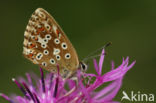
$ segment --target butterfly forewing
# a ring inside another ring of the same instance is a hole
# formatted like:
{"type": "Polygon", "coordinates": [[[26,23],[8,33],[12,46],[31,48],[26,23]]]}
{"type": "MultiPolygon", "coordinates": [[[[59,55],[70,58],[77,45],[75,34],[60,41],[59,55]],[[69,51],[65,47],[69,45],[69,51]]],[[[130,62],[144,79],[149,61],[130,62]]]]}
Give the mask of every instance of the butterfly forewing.
{"type": "Polygon", "coordinates": [[[29,21],[24,34],[24,46],[23,53],[26,58],[30,60],[35,64],[37,64],[41,66],[43,68],[51,72],[56,72],[57,70],[57,65],[59,65],[60,69],[60,74],[65,78],[69,77],[70,76],[77,70],[79,63],[77,54],[74,48],[69,40],[63,31],[51,15],[43,9],[42,8],[38,8],[32,15],[29,21]]]}

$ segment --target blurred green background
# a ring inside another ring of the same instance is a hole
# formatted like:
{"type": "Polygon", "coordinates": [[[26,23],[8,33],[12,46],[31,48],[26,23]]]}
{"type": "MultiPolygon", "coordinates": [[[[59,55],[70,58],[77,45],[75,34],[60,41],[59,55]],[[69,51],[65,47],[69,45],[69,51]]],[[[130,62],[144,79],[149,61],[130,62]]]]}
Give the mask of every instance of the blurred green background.
{"type": "MultiPolygon", "coordinates": [[[[126,75],[123,81],[123,85],[121,89],[115,99],[116,101],[120,101],[122,95],[122,91],[125,90],[126,92],[135,91],[135,92],[139,91],[142,93],[154,93],[156,96],[156,80],[155,82],[156,74],[156,66],[155,68],[156,60],[156,0],[94,0],[81,0],[77,1],[71,0],[57,0],[59,1],[53,0],[10,0],[0,1],[0,9],[1,13],[0,18],[0,64],[0,92],[8,94],[15,93],[22,95],[20,91],[17,87],[11,80],[12,77],[25,76],[25,72],[30,72],[32,71],[39,74],[39,70],[37,66],[33,64],[24,58],[22,54],[23,44],[23,38],[25,29],[29,19],[34,10],[41,7],[47,10],[56,20],[63,29],[73,44],[76,49],[80,59],[83,59],[86,55],[95,50],[99,48],[105,44],[110,41],[114,44],[107,49],[108,54],[106,57],[103,69],[105,69],[105,72],[110,69],[110,62],[114,60],[116,67],[122,62],[122,58],[128,56],[130,57],[130,62],[136,59],[136,64],[126,75]]],[[[0,98],[0,103],[8,103],[2,98],[0,98]]],[[[90,66],[89,72],[92,72],[93,68],[90,66]]]]}

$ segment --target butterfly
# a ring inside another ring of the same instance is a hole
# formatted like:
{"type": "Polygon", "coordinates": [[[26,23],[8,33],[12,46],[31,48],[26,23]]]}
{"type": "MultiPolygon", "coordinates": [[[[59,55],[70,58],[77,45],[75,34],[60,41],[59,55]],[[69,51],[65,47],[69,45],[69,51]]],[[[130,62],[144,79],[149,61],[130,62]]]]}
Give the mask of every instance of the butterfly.
{"type": "Polygon", "coordinates": [[[67,37],[66,35],[58,24],[52,16],[45,10],[41,8],[37,8],[30,18],[25,31],[24,33],[23,52],[24,56],[29,60],[43,68],[53,73],[57,73],[57,64],[59,67],[59,71],[60,75],[64,78],[69,78],[73,76],[79,68],[83,71],[86,71],[87,67],[87,66],[84,62],[80,62],[77,54],[75,49],[70,41],[67,37]]]}

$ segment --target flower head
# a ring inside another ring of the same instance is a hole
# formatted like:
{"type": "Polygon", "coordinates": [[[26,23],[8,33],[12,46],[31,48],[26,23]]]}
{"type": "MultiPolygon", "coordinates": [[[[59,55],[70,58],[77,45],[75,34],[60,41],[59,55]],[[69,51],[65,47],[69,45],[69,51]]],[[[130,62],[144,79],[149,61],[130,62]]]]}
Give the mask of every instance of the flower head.
{"type": "MultiPolygon", "coordinates": [[[[99,61],[99,65],[95,59],[93,61],[95,69],[97,74],[81,73],[81,71],[77,71],[77,82],[74,81],[76,80],[68,79],[64,80],[59,76],[59,72],[56,74],[48,73],[45,77],[41,68],[40,70],[41,74],[41,78],[39,78],[34,74],[26,73],[27,80],[20,78],[18,79],[20,80],[13,79],[13,80],[19,88],[23,94],[23,96],[19,96],[15,95],[16,96],[9,97],[2,93],[1,92],[0,96],[4,98],[11,103],[117,103],[119,102],[114,102],[113,99],[115,97],[119,90],[122,84],[122,80],[127,71],[132,68],[135,63],[135,60],[132,64],[128,65],[129,61],[129,58],[123,59],[122,64],[116,68],[114,68],[114,63],[112,63],[112,67],[110,71],[102,75],[102,67],[104,60],[104,50],[103,48],[102,53],[99,61]],[[98,87],[102,85],[107,82],[111,82],[110,84],[99,91],[95,91],[98,87]],[[95,78],[95,80],[91,79],[95,78]]],[[[58,69],[59,71],[59,66],[58,69]]]]}

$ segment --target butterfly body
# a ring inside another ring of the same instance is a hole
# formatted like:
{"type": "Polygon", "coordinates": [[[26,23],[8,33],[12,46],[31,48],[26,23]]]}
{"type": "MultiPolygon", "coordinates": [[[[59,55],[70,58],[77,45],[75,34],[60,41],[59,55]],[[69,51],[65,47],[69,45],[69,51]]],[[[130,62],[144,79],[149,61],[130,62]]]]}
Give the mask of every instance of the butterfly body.
{"type": "Polygon", "coordinates": [[[57,65],[59,65],[60,71],[61,76],[64,78],[68,78],[74,74],[80,66],[81,64],[79,61],[78,56],[75,49],[63,31],[58,24],[54,19],[48,12],[41,8],[38,8],[32,15],[29,21],[24,34],[23,52],[24,56],[35,64],[37,64],[41,67],[51,72],[56,73],[57,71],[57,65]]]}

